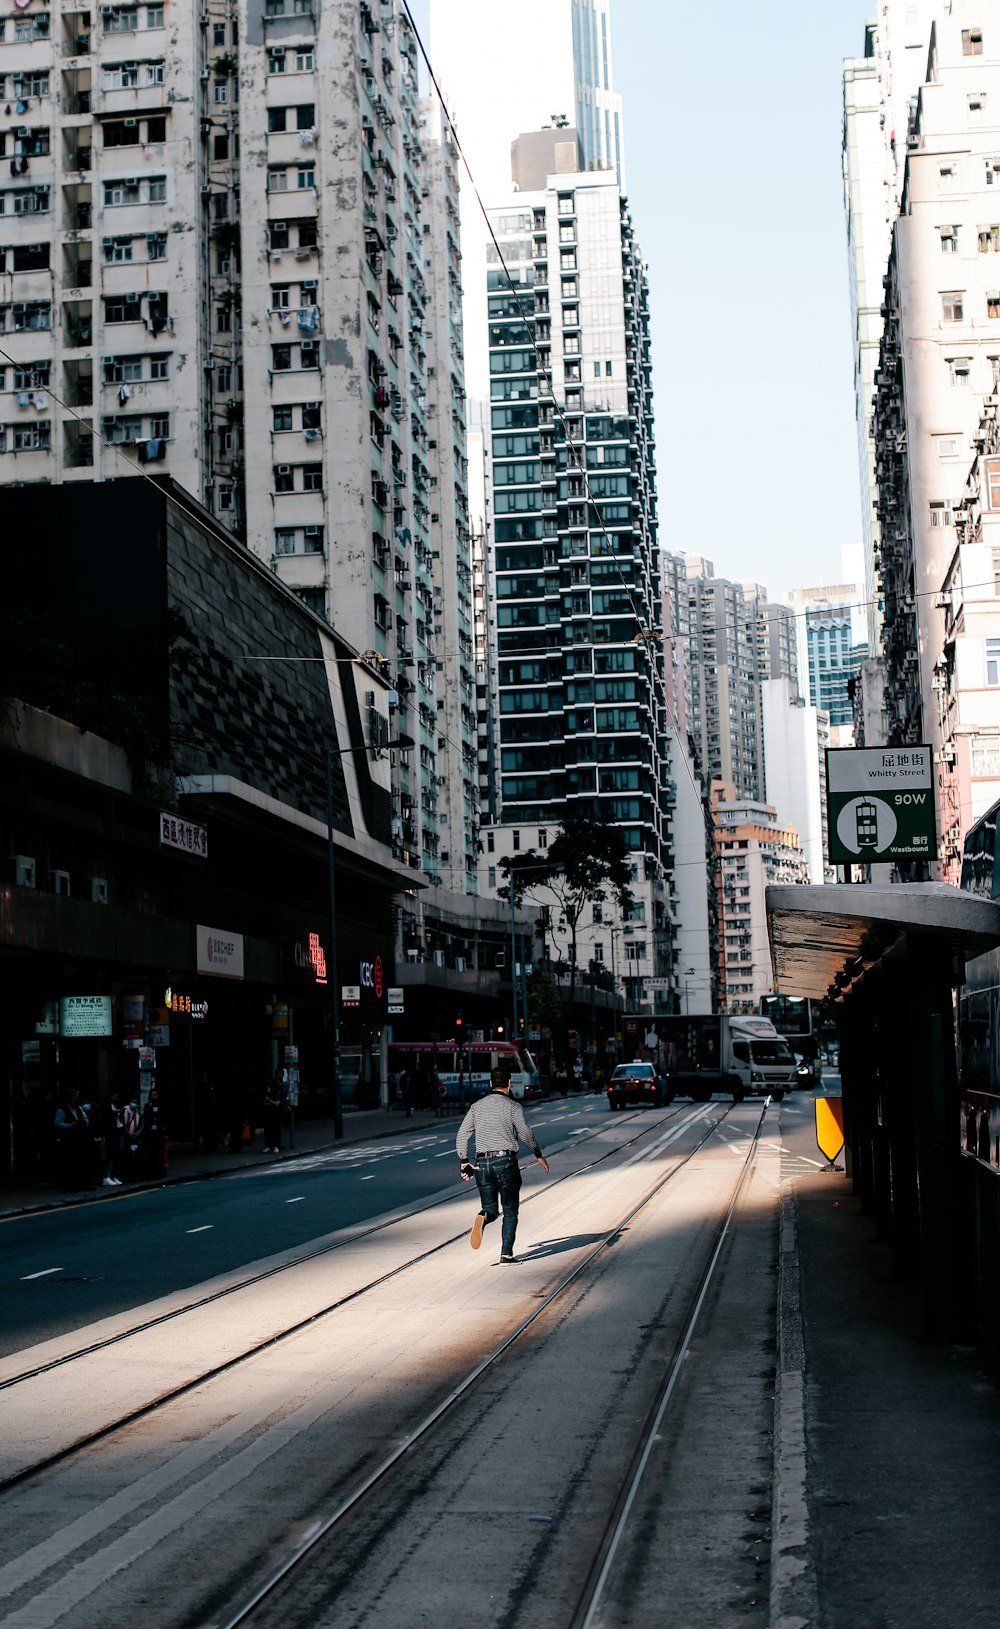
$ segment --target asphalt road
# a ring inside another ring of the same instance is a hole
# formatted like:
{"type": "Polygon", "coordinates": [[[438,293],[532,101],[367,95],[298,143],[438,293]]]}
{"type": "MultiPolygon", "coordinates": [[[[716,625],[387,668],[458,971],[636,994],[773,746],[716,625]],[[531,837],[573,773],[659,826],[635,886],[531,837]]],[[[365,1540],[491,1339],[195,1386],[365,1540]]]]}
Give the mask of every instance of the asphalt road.
{"type": "MultiPolygon", "coordinates": [[[[261,1259],[429,1197],[456,1184],[455,1121],[366,1144],[353,1144],[197,1183],[133,1192],[70,1209],[9,1218],[0,1225],[0,1297],[4,1306],[0,1335],[0,1355],[6,1355],[261,1259]]],[[[540,1104],[527,1112],[543,1150],[608,1121],[608,1109],[603,1096],[540,1104]]],[[[470,1189],[470,1224],[475,1191],[470,1189]]]]}

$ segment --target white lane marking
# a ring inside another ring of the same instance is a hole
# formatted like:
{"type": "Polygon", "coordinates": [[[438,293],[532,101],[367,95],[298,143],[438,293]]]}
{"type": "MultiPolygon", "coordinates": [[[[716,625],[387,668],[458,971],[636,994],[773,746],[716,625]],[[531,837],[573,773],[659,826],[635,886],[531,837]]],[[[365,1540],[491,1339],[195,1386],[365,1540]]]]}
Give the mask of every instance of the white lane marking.
{"type": "Polygon", "coordinates": [[[452,1153],[452,1149],[447,1149],[440,1153],[434,1156],[435,1158],[450,1157],[452,1153]]]}
{"type": "Polygon", "coordinates": [[[296,1196],[285,1201],[286,1204],[291,1204],[301,1202],[303,1202],[305,1196],[296,1196]]]}
{"type": "Polygon", "coordinates": [[[360,1180],[362,1181],[375,1180],[374,1174],[361,1176],[360,1180]]]}
{"type": "Polygon", "coordinates": [[[427,1157],[425,1156],[416,1161],[416,1163],[427,1163],[427,1157]]]}
{"type": "Polygon", "coordinates": [[[64,1270],[60,1267],[53,1267],[53,1268],[42,1270],[28,1275],[24,1275],[21,1280],[22,1282],[34,1280],[62,1272],[64,1270]]]}
{"type": "Polygon", "coordinates": [[[570,1132],[569,1135],[588,1135],[588,1128],[576,1128],[570,1132]]]}
{"type": "Polygon", "coordinates": [[[214,1224],[205,1224],[198,1227],[186,1230],[187,1234],[194,1234],[213,1229],[214,1224]]]}

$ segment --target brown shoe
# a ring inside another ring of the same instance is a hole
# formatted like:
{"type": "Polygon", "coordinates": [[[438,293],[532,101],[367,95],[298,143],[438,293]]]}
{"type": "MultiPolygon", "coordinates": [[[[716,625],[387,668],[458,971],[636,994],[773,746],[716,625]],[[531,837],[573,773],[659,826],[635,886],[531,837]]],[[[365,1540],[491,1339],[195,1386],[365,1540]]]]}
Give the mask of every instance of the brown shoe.
{"type": "Polygon", "coordinates": [[[472,1249],[479,1249],[481,1244],[486,1220],[484,1213],[479,1213],[475,1218],[472,1227],[469,1241],[472,1249]]]}

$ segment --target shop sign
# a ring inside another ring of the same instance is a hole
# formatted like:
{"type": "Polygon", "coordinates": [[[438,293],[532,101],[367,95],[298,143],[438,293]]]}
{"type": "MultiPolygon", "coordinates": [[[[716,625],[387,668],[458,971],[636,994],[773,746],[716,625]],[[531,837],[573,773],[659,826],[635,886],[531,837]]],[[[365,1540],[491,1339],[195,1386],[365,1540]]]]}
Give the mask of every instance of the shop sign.
{"type": "Polygon", "coordinates": [[[344,1007],[359,1007],[361,998],[361,987],[358,985],[346,985],[341,987],[341,1002],[344,1007]]]}
{"type": "Polygon", "coordinates": [[[152,1045],[140,1047],[138,1056],[140,1071],[147,1071],[154,1070],[156,1065],[155,1051],[152,1045]]]}
{"type": "Polygon", "coordinates": [[[197,956],[197,969],[199,973],[229,978],[242,979],[244,975],[244,937],[240,934],[223,932],[198,924],[196,928],[197,956]]]}
{"type": "Polygon", "coordinates": [[[198,999],[185,992],[168,989],[166,993],[166,1005],[173,1015],[189,1017],[196,1020],[202,1020],[207,1017],[208,1007],[208,1001],[198,999]]]}
{"type": "Polygon", "coordinates": [[[935,798],[931,748],[925,744],[903,748],[827,749],[828,858],[834,866],[904,859],[934,859],[937,855],[935,798]]]}
{"type": "Polygon", "coordinates": [[[327,971],[325,950],[317,933],[310,932],[306,944],[298,940],[294,946],[294,959],[296,967],[304,971],[312,972],[318,984],[325,984],[327,980],[327,971]]]}
{"type": "Polygon", "coordinates": [[[97,1037],[110,1036],[112,1032],[112,998],[108,996],[68,996],[60,999],[60,1035],[65,1038],[97,1037]]]}
{"type": "Polygon", "coordinates": [[[159,811],[159,841],[161,846],[166,846],[208,859],[208,831],[204,825],[183,820],[165,811],[159,811]]]}
{"type": "Polygon", "coordinates": [[[272,1009],[272,1031],[287,1031],[289,1026],[289,1009],[287,1003],[276,1003],[272,1009]]]}
{"type": "Polygon", "coordinates": [[[284,1060],[286,1067],[297,1066],[299,1059],[298,1045],[286,1045],[284,1049],[284,1060]]]}
{"type": "Polygon", "coordinates": [[[400,987],[389,987],[387,991],[388,1014],[402,1014],[404,1010],[404,989],[400,987]]]}
{"type": "Polygon", "coordinates": [[[382,960],[377,954],[373,961],[363,960],[359,963],[359,982],[361,987],[373,991],[377,999],[381,999],[384,986],[382,960]]]}

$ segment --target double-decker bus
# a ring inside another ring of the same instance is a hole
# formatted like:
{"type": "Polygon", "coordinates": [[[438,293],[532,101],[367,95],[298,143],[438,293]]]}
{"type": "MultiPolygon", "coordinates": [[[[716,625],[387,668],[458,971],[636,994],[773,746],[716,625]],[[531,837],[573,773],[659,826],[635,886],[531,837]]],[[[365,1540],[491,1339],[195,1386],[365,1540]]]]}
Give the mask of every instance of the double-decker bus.
{"type": "Polygon", "coordinates": [[[797,1060],[797,1083],[801,1086],[819,1085],[821,1077],[821,1064],[819,1042],[817,1004],[810,998],[800,998],[779,994],[768,994],[760,998],[760,1014],[769,1019],[778,1033],[786,1039],[797,1060]]]}
{"type": "Polygon", "coordinates": [[[509,1068],[513,1096],[522,1100],[539,1095],[540,1083],[537,1065],[531,1054],[522,1046],[507,1041],[471,1041],[450,1039],[443,1041],[411,1041],[391,1042],[387,1051],[390,1089],[394,1099],[403,1073],[408,1077],[407,1096],[413,1107],[463,1106],[490,1090],[490,1070],[499,1065],[509,1068]]]}

